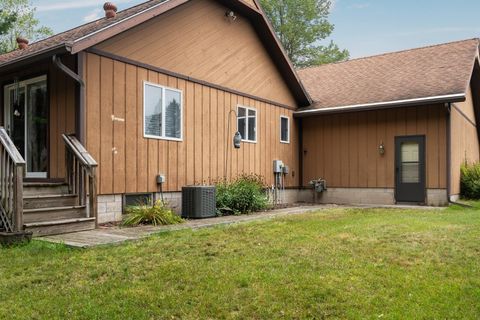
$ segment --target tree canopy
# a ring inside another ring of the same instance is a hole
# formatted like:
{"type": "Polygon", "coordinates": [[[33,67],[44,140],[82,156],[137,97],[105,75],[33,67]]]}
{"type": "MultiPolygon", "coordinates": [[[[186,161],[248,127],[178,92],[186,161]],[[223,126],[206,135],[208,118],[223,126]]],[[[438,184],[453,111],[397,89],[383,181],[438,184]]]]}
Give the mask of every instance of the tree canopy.
{"type": "Polygon", "coordinates": [[[340,49],[332,40],[324,46],[320,43],[332,34],[334,27],[328,20],[332,3],[331,0],[259,0],[267,16],[271,22],[280,40],[293,63],[297,67],[306,67],[345,60],[349,58],[349,51],[340,49]]]}
{"type": "Polygon", "coordinates": [[[0,10],[0,35],[2,35],[8,32],[12,27],[16,19],[16,14],[10,14],[4,11],[5,10],[0,10]]]}
{"type": "Polygon", "coordinates": [[[16,39],[19,36],[26,38],[31,42],[36,41],[53,34],[53,32],[49,27],[41,26],[39,20],[35,18],[35,9],[31,4],[30,0],[0,0],[0,53],[8,52],[16,49],[17,46],[16,39]]]}

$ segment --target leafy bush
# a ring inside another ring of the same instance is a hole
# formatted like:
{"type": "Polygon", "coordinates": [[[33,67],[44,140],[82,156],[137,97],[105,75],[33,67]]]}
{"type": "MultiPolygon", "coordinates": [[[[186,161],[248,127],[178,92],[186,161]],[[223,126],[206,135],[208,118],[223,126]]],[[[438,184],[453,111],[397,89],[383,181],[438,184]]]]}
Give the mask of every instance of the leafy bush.
{"type": "Polygon", "coordinates": [[[169,208],[168,208],[164,202],[159,200],[155,202],[153,206],[142,204],[143,205],[128,207],[126,210],[128,217],[124,220],[123,225],[127,226],[150,225],[168,225],[182,223],[183,219],[180,217],[169,208]]]}
{"type": "Polygon", "coordinates": [[[245,214],[266,209],[268,204],[268,200],[264,190],[265,186],[262,177],[255,175],[242,175],[232,182],[224,181],[217,183],[217,209],[220,214],[245,214]]]}
{"type": "Polygon", "coordinates": [[[467,199],[480,199],[480,163],[476,163],[472,164],[464,163],[461,168],[461,196],[467,199]]]}

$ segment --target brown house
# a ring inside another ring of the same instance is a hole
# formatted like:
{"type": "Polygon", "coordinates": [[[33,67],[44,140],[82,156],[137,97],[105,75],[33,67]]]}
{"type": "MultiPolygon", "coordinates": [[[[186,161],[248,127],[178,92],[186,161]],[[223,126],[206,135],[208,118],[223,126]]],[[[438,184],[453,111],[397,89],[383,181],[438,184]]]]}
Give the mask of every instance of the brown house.
{"type": "Polygon", "coordinates": [[[272,162],[278,159],[290,167],[290,173],[285,180],[286,187],[299,187],[298,130],[292,116],[296,108],[310,105],[310,100],[260,8],[254,0],[153,0],[117,13],[112,5],[105,5],[106,17],[0,56],[0,74],[2,118],[2,167],[0,178],[7,192],[2,192],[2,215],[12,229],[27,229],[39,234],[53,233],[93,228],[96,222],[119,221],[126,204],[154,197],[161,189],[156,177],[162,175],[166,180],[161,186],[167,200],[178,208],[182,186],[202,183],[209,184],[224,177],[231,178],[243,173],[257,173],[265,177],[268,184],[273,184],[272,162]],[[240,149],[234,149],[231,144],[236,129],[242,134],[243,142],[240,149]],[[20,172],[24,160],[26,164],[24,181],[20,172]]]}
{"type": "Polygon", "coordinates": [[[338,203],[370,203],[392,204],[400,202],[423,203],[434,205],[446,205],[449,200],[456,200],[460,192],[460,166],[465,161],[474,162],[479,160],[479,146],[477,120],[480,115],[480,87],[479,76],[478,39],[463,41],[359,59],[302,70],[298,73],[315,103],[294,113],[301,123],[303,138],[303,183],[321,177],[328,182],[329,190],[319,197],[319,201],[338,203]]]}
{"type": "Polygon", "coordinates": [[[11,231],[28,230],[40,235],[91,229],[98,223],[120,220],[126,205],[139,201],[152,200],[162,192],[173,207],[179,208],[182,186],[197,184],[210,184],[221,178],[231,179],[244,172],[263,175],[268,185],[279,187],[271,163],[280,159],[289,169],[284,172],[285,202],[308,201],[347,203],[387,203],[406,202],[442,204],[459,193],[459,166],[463,160],[476,161],[479,155],[476,123],[478,40],[473,40],[357,60],[304,70],[297,75],[256,0],[153,0],[117,13],[114,4],[105,4],[106,17],[30,45],[23,39],[18,39],[20,49],[0,56],[0,229],[11,231]],[[309,187],[309,180],[325,178],[330,189],[318,195],[309,187]],[[232,138],[238,129],[242,137],[241,149],[233,149],[232,138]]]}

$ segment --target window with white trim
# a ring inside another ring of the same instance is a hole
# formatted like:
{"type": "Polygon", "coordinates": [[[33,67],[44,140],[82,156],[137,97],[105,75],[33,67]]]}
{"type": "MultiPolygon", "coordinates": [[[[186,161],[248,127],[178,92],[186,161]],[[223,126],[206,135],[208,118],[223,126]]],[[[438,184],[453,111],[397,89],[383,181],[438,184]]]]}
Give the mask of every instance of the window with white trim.
{"type": "Polygon", "coordinates": [[[151,138],[173,140],[182,140],[182,93],[180,90],[169,88],[155,84],[144,82],[144,137],[151,138]]]}
{"type": "Polygon", "coordinates": [[[283,143],[290,143],[290,118],[285,116],[280,116],[280,142],[283,143]]]}
{"type": "Polygon", "coordinates": [[[256,131],[257,130],[256,125],[257,125],[256,120],[257,111],[252,108],[242,106],[238,106],[237,111],[237,127],[238,131],[241,135],[242,141],[249,142],[257,142],[256,131]]]}

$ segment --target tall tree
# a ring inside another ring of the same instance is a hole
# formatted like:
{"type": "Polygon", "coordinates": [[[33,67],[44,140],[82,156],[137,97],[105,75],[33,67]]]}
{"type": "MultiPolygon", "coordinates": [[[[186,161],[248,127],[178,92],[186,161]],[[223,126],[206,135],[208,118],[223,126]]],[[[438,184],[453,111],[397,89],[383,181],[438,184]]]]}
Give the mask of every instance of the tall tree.
{"type": "Polygon", "coordinates": [[[348,50],[341,50],[332,40],[326,45],[322,45],[321,41],[327,38],[333,31],[334,25],[329,22],[328,18],[332,4],[330,0],[259,0],[267,16],[270,20],[280,40],[293,63],[297,67],[305,67],[340,61],[350,58],[348,50]]]}
{"type": "Polygon", "coordinates": [[[53,32],[49,27],[41,26],[39,20],[35,18],[35,9],[31,4],[30,0],[0,0],[0,7],[1,16],[0,25],[0,29],[3,25],[3,33],[0,31],[0,53],[8,52],[16,49],[17,46],[16,39],[19,36],[26,38],[31,42],[36,41],[53,34],[53,32]]]}
{"type": "Polygon", "coordinates": [[[16,19],[16,14],[10,14],[2,10],[0,10],[0,35],[6,34],[12,27],[16,19]]]}

